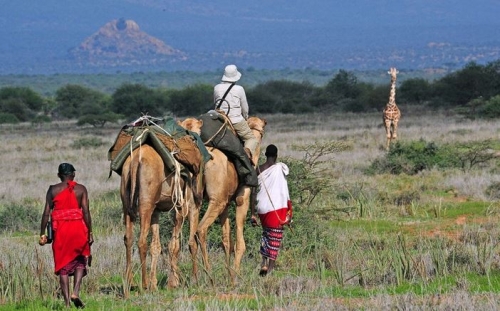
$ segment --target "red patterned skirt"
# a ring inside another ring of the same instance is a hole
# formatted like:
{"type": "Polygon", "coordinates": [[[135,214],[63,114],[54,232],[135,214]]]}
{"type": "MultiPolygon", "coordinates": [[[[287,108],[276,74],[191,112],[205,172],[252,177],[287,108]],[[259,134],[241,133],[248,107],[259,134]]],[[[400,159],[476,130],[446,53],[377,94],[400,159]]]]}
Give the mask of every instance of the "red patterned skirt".
{"type": "Polygon", "coordinates": [[[276,260],[278,255],[281,244],[283,238],[283,234],[284,228],[274,228],[264,227],[261,242],[260,253],[264,256],[272,260],[276,260]]]}

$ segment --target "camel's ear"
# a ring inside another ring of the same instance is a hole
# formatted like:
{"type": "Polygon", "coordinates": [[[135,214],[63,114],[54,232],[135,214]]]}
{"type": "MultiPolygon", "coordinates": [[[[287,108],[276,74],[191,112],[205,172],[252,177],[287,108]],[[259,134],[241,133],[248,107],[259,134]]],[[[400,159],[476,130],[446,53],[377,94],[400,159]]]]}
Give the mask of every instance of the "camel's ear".
{"type": "Polygon", "coordinates": [[[182,126],[182,121],[178,120],[177,119],[177,124],[180,126],[182,126]]]}
{"type": "Polygon", "coordinates": [[[198,120],[199,127],[201,128],[203,124],[203,120],[198,120]]]}

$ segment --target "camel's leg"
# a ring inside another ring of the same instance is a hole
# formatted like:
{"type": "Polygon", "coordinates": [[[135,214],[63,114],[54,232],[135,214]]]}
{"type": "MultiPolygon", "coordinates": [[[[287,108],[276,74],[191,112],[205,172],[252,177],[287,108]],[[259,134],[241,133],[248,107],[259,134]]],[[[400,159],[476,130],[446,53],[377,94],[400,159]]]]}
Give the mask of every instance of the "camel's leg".
{"type": "Polygon", "coordinates": [[[140,202],[140,222],[141,222],[139,238],[138,243],[138,247],[140,259],[142,278],[142,288],[146,290],[149,284],[147,276],[147,267],[146,262],[148,246],[147,242],[147,238],[150,230],[153,211],[155,207],[154,203],[144,202],[140,202]]]}
{"type": "Polygon", "coordinates": [[[156,271],[157,271],[158,260],[161,252],[161,248],[159,226],[159,220],[160,212],[157,210],[155,210],[151,218],[151,226],[152,236],[150,248],[151,257],[150,278],[149,277],[150,283],[150,287],[149,285],[150,290],[157,290],[157,275],[156,271]]]}
{"type": "Polygon", "coordinates": [[[124,242],[126,249],[126,265],[125,274],[124,278],[125,282],[123,290],[124,290],[124,297],[129,299],[130,290],[132,282],[132,258],[133,236],[133,223],[130,218],[129,214],[125,214],[125,229],[124,242]]]}
{"type": "Polygon", "coordinates": [[[237,203],[236,212],[236,240],[235,249],[234,270],[237,274],[239,273],[241,260],[246,249],[244,237],[244,226],[247,214],[249,208],[249,204],[251,188],[247,187],[243,187],[243,192],[240,192],[236,199],[236,205],[237,203]]]}
{"type": "Polygon", "coordinates": [[[208,273],[211,269],[208,258],[207,243],[207,234],[208,228],[212,225],[219,215],[223,210],[227,204],[227,202],[221,202],[217,200],[210,199],[209,204],[207,210],[204,215],[198,226],[196,236],[201,249],[203,262],[205,268],[208,273]]]}
{"type": "Polygon", "coordinates": [[[228,217],[228,208],[226,207],[219,217],[220,222],[222,227],[222,243],[225,254],[225,264],[229,274],[232,280],[234,278],[230,264],[230,259],[232,247],[230,221],[228,217]]]}
{"type": "Polygon", "coordinates": [[[193,200],[189,201],[188,199],[189,205],[189,224],[190,228],[189,232],[189,239],[188,243],[192,261],[192,275],[195,283],[199,282],[198,281],[198,266],[197,257],[198,245],[196,241],[196,231],[198,227],[200,206],[197,206],[193,200]]]}
{"type": "Polygon", "coordinates": [[[180,236],[185,213],[186,215],[186,207],[184,206],[182,210],[177,210],[175,209],[172,211],[174,219],[174,225],[171,238],[168,246],[170,261],[170,274],[168,278],[168,288],[174,288],[178,287],[180,282],[179,277],[178,259],[180,248],[180,236]]]}

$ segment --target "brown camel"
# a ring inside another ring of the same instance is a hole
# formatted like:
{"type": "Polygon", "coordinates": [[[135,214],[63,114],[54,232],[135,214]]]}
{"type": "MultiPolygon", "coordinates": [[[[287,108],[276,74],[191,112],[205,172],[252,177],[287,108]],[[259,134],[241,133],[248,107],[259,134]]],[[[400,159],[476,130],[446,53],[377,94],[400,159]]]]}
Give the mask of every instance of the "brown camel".
{"type": "MultiPolygon", "coordinates": [[[[222,226],[222,242],[225,253],[226,267],[230,276],[232,284],[235,282],[235,276],[239,273],[241,260],[246,248],[243,233],[244,226],[250,201],[251,188],[238,183],[238,176],[234,164],[230,161],[224,153],[217,149],[209,147],[209,152],[212,156],[212,160],[207,162],[204,175],[205,193],[205,197],[209,202],[208,207],[203,217],[199,223],[196,235],[202,252],[203,263],[207,271],[211,270],[208,258],[207,245],[207,230],[213,224],[218,216],[222,226]],[[230,224],[228,216],[228,206],[231,201],[236,202],[236,242],[234,245],[234,265],[232,269],[230,266],[230,259],[232,242],[230,232],[230,224]]],[[[248,123],[254,134],[259,139],[259,145],[252,159],[253,163],[258,163],[260,152],[260,146],[264,133],[264,129],[267,123],[265,120],[255,117],[249,117],[248,123]]],[[[192,118],[188,118],[179,123],[185,128],[199,134],[203,125],[202,121],[192,118]]]]}
{"type": "MultiPolygon", "coordinates": [[[[178,267],[177,263],[180,246],[180,235],[183,223],[189,213],[190,227],[189,249],[193,251],[192,245],[196,245],[194,235],[199,215],[194,200],[190,182],[181,177],[179,164],[177,163],[175,171],[169,171],[158,153],[150,145],[142,145],[131,153],[123,165],[121,177],[121,198],[123,206],[124,222],[126,229],[124,240],[126,248],[126,264],[124,294],[128,298],[132,279],[132,250],[134,234],[133,225],[139,218],[140,222],[140,231],[138,246],[142,276],[142,289],[157,290],[156,266],[161,250],[159,235],[159,212],[168,211],[175,213],[172,237],[168,245],[170,264],[170,273],[167,284],[169,288],[177,287],[179,283],[178,267]],[[149,280],[146,275],[147,237],[151,227],[152,237],[150,249],[151,257],[151,264],[149,280]]],[[[193,259],[193,273],[197,272],[196,261],[193,259]]],[[[192,256],[197,254],[192,251],[192,256]]]]}

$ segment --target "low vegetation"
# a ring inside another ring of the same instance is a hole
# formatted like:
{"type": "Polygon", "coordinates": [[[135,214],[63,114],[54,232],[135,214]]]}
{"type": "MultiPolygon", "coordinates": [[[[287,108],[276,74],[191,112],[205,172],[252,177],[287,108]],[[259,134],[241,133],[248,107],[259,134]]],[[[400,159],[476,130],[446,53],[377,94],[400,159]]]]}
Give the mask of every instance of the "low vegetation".
{"type": "MultiPolygon", "coordinates": [[[[14,124],[28,121],[35,125],[53,121],[68,120],[78,120],[78,125],[85,126],[103,127],[109,123],[114,124],[123,119],[131,121],[137,118],[139,114],[148,114],[155,117],[168,115],[185,116],[199,115],[213,107],[213,86],[220,78],[218,73],[212,82],[193,82],[177,88],[164,83],[149,85],[145,75],[141,75],[140,83],[125,81],[111,89],[102,90],[106,77],[99,75],[93,79],[102,79],[101,87],[89,86],[84,79],[81,84],[71,83],[70,78],[53,92],[38,93],[26,86],[15,86],[11,85],[0,88],[0,124],[14,124]]],[[[387,102],[390,78],[385,72],[377,72],[378,83],[363,80],[363,72],[352,72],[341,69],[335,72],[313,73],[322,77],[323,83],[319,84],[306,79],[314,77],[310,70],[304,70],[301,79],[297,78],[298,72],[294,71],[279,78],[271,79],[268,72],[249,71],[241,82],[245,87],[248,99],[251,104],[252,114],[273,114],[278,113],[300,115],[304,116],[311,113],[335,113],[344,112],[363,113],[380,111],[383,104],[387,102]],[[245,85],[260,77],[262,82],[245,85]]],[[[463,68],[440,77],[412,77],[413,72],[400,70],[396,103],[427,110],[447,109],[472,119],[483,118],[494,119],[499,117],[500,60],[482,66],[472,62],[463,68]]]]}
{"type": "MultiPolygon", "coordinates": [[[[45,123],[36,125],[26,122],[0,126],[3,177],[0,182],[0,310],[63,310],[62,298],[58,296],[58,281],[53,272],[51,248],[37,245],[39,226],[45,193],[49,185],[57,182],[56,167],[62,161],[73,162],[77,171],[77,180],[89,188],[96,241],[93,247],[94,259],[89,275],[85,278],[81,295],[89,310],[231,310],[235,309],[256,310],[277,309],[298,310],[419,309],[445,310],[466,309],[497,310],[500,296],[499,218],[498,205],[500,186],[497,137],[500,125],[490,120],[464,118],[448,113],[423,114],[403,105],[399,142],[385,152],[385,135],[379,113],[308,114],[305,118],[289,114],[263,115],[268,122],[263,144],[277,144],[281,157],[290,167],[289,183],[295,210],[293,226],[287,229],[276,272],[264,278],[258,276],[260,229],[249,226],[245,229],[247,247],[237,285],[229,284],[223,257],[220,226],[216,223],[209,231],[210,260],[213,264],[211,275],[201,272],[197,283],[190,277],[191,265],[187,244],[187,222],[182,236],[181,269],[181,287],[173,290],[165,288],[168,266],[167,251],[159,264],[160,290],[156,292],[133,291],[131,299],[123,299],[122,290],[125,256],[118,176],[114,173],[109,177],[108,151],[121,126],[77,126],[75,121],[45,123]]],[[[166,241],[170,219],[166,214],[162,216],[162,240],[166,241]]],[[[134,255],[136,285],[140,283],[137,253],[134,255]]]]}

